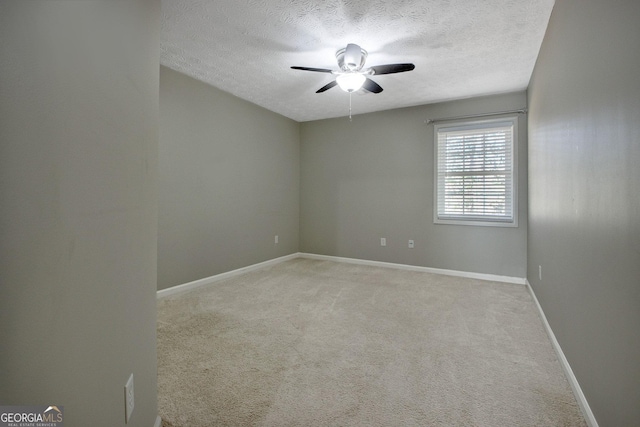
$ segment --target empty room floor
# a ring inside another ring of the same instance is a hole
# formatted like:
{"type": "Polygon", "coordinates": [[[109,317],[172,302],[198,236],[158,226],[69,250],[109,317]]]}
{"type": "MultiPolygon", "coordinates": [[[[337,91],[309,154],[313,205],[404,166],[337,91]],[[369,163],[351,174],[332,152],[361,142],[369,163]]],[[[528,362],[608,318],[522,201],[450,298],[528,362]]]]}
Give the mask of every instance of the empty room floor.
{"type": "Polygon", "coordinates": [[[388,268],[298,258],[182,293],[164,297],[158,300],[158,369],[159,411],[165,427],[218,426],[586,426],[530,294],[525,286],[388,268]]]}

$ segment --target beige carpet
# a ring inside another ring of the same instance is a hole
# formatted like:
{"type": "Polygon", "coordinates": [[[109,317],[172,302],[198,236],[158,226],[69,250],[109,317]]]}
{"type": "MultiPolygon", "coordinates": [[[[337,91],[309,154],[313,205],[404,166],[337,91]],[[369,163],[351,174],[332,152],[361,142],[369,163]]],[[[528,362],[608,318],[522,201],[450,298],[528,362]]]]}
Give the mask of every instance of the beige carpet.
{"type": "Polygon", "coordinates": [[[216,283],[205,288],[162,299],[158,302],[158,367],[159,411],[165,427],[209,426],[582,426],[586,425],[540,320],[535,305],[524,286],[450,277],[433,274],[297,258],[266,269],[216,283]]]}

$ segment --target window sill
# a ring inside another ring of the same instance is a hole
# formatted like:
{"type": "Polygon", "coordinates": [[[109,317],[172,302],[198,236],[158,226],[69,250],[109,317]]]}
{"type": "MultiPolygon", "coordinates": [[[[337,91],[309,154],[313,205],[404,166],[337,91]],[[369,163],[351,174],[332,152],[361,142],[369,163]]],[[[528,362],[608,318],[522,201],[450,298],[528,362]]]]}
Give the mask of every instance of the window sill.
{"type": "Polygon", "coordinates": [[[518,224],[517,219],[510,221],[501,221],[497,220],[493,221],[486,221],[475,219],[440,219],[436,218],[433,224],[450,225],[477,226],[498,227],[514,228],[518,228],[518,224]]]}

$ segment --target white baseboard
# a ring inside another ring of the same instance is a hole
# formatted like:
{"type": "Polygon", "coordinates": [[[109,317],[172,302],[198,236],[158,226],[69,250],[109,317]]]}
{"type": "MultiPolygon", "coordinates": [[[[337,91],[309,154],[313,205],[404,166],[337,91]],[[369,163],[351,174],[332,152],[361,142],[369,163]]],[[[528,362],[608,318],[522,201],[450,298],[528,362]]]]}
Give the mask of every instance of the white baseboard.
{"type": "Polygon", "coordinates": [[[528,280],[526,280],[526,286],[537,307],[550,340],[571,387],[578,404],[589,427],[598,427],[598,424],[593,413],[569,364],[560,346],[540,304],[528,280]]]}
{"type": "Polygon", "coordinates": [[[298,252],[249,266],[175,286],[165,289],[157,291],[157,298],[161,298],[188,291],[249,272],[275,265],[282,262],[298,258],[302,258],[374,266],[413,271],[425,272],[437,274],[490,281],[526,285],[526,279],[524,278],[477,273],[434,268],[368,260],[304,253],[298,252]]]}
{"type": "Polygon", "coordinates": [[[158,415],[154,424],[154,427],[161,427],[162,423],[161,417],[159,416],[158,415]]]}
{"type": "Polygon", "coordinates": [[[404,270],[424,272],[452,276],[477,279],[489,281],[500,282],[525,285],[526,279],[524,278],[486,274],[452,270],[434,268],[393,263],[357,259],[322,255],[303,253],[298,253],[299,257],[303,258],[347,263],[365,265],[400,269],[404,270]]]}
{"type": "Polygon", "coordinates": [[[204,286],[249,272],[272,266],[285,261],[297,258],[300,255],[297,253],[292,254],[255,264],[227,272],[179,285],[157,291],[157,297],[161,298],[195,289],[204,286]]]}

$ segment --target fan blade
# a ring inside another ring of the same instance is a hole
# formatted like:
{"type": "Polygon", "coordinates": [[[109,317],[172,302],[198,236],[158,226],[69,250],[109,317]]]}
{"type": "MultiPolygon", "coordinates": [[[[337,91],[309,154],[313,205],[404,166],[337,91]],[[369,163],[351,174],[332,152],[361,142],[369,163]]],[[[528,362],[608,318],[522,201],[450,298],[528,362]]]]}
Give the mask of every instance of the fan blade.
{"type": "Polygon", "coordinates": [[[337,85],[337,81],[334,80],[316,91],[316,93],[321,93],[327,90],[332,88],[337,85]]]}
{"type": "Polygon", "coordinates": [[[411,63],[400,63],[396,64],[391,64],[375,66],[369,67],[374,73],[374,75],[389,74],[404,72],[410,71],[415,69],[415,65],[411,63]]]}
{"type": "Polygon", "coordinates": [[[329,69],[317,68],[304,67],[296,66],[292,66],[291,68],[296,70],[300,70],[316,72],[332,73],[333,71],[329,69]]]}
{"type": "Polygon", "coordinates": [[[383,88],[371,79],[367,78],[364,84],[363,83],[363,88],[368,91],[374,93],[379,93],[383,91],[383,88]]]}

